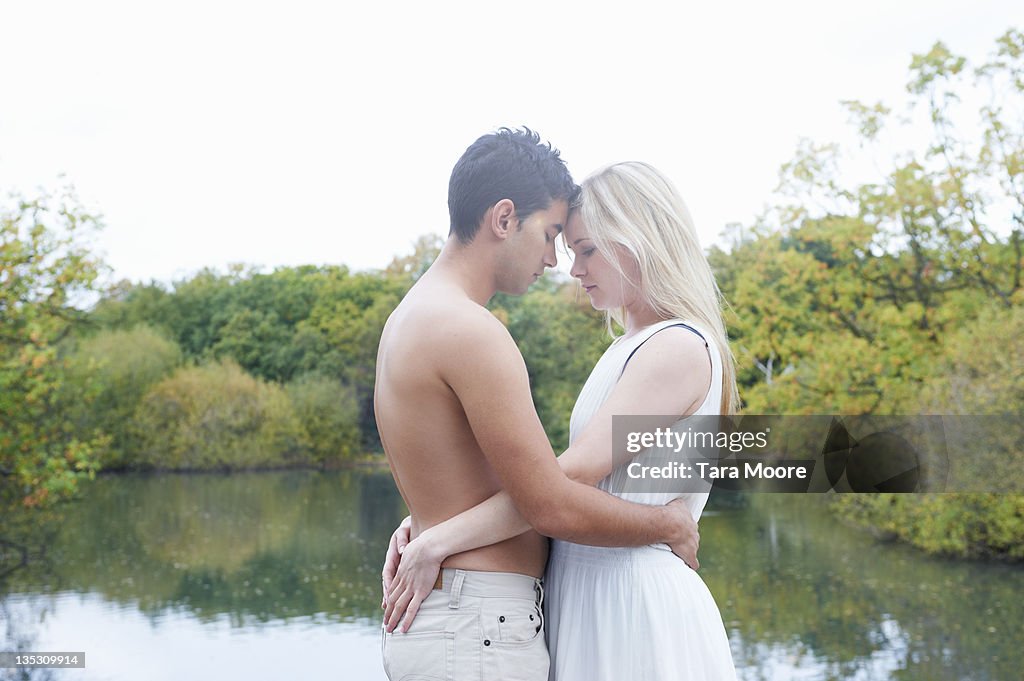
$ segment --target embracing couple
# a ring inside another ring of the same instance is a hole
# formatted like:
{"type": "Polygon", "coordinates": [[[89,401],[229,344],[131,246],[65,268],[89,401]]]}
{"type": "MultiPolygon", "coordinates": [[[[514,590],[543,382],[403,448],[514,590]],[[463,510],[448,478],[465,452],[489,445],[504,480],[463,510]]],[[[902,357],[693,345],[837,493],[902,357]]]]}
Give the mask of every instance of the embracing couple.
{"type": "Polygon", "coordinates": [[[379,432],[396,484],[412,515],[394,533],[384,568],[383,664],[391,681],[434,680],[626,681],[632,679],[725,681],[736,678],[725,629],[716,603],[697,573],[698,519],[708,498],[706,493],[620,493],[622,473],[635,454],[613,448],[612,415],[732,414],[738,405],[734,366],[721,313],[720,295],[684,203],[674,186],[652,166],[633,162],[608,165],[576,186],[557,151],[531,131],[503,129],[474,141],[454,167],[449,184],[450,235],[439,256],[392,313],[380,338],[374,399],[379,432]],[[508,330],[484,306],[497,291],[520,295],[556,261],[555,244],[560,235],[573,255],[572,271],[594,304],[623,329],[594,368],[571,413],[569,449],[556,458],[534,408],[526,365],[508,330]]]}

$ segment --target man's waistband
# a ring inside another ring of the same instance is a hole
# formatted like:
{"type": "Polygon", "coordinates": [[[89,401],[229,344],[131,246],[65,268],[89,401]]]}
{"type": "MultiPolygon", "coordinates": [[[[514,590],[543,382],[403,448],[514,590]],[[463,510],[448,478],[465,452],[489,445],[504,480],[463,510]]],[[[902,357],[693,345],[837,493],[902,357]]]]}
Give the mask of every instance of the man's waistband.
{"type": "Polygon", "coordinates": [[[491,597],[533,598],[541,586],[541,580],[531,576],[517,573],[464,570],[455,568],[442,568],[434,585],[435,590],[450,593],[454,588],[458,588],[462,594],[470,596],[491,597]]]}

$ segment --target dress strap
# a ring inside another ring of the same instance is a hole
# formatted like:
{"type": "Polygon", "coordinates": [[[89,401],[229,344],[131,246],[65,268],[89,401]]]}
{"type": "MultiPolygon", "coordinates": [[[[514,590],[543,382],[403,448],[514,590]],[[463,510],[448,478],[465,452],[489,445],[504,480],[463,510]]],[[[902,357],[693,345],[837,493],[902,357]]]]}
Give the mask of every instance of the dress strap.
{"type": "Polygon", "coordinates": [[[665,329],[675,327],[683,327],[694,333],[704,341],[705,348],[710,349],[706,338],[695,328],[683,322],[674,322],[676,323],[667,324],[657,329],[640,342],[630,353],[624,363],[619,375],[621,376],[632,357],[640,348],[645,343],[657,333],[665,329]]]}

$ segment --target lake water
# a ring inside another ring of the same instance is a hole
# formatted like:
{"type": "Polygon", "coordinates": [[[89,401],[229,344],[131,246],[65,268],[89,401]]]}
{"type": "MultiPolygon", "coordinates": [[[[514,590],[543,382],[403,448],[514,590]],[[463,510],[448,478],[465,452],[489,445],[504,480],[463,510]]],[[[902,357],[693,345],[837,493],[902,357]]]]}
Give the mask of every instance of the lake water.
{"type": "MultiPolygon", "coordinates": [[[[68,505],[53,524],[46,560],[10,574],[0,593],[0,651],[85,651],[86,669],[18,671],[0,669],[0,679],[74,679],[79,681],[321,679],[381,681],[379,568],[390,532],[406,513],[386,469],[331,472],[297,471],[210,475],[108,476],[85,485],[81,501],[68,505]]],[[[752,495],[713,499],[701,523],[701,575],[719,603],[741,678],[750,681],[791,679],[1020,680],[1024,669],[1024,574],[1023,568],[933,559],[903,546],[877,543],[866,533],[843,526],[815,496],[752,495]]]]}

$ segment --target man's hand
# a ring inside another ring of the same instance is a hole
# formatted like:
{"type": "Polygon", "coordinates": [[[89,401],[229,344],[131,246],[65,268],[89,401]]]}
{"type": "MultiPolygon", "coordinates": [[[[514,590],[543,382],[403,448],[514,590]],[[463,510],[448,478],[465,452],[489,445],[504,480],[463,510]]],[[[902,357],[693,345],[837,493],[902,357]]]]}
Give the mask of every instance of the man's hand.
{"type": "Polygon", "coordinates": [[[386,610],[388,593],[397,572],[403,551],[410,540],[411,516],[407,516],[400,524],[392,534],[382,570],[382,584],[383,588],[382,609],[386,610]]]}
{"type": "Polygon", "coordinates": [[[699,546],[699,533],[697,524],[684,502],[680,499],[675,499],[665,507],[679,515],[679,531],[677,537],[668,543],[672,551],[678,556],[690,567],[696,571],[699,567],[699,562],[696,557],[699,546]]]}
{"type": "Polygon", "coordinates": [[[441,564],[445,557],[431,545],[429,529],[405,546],[397,571],[385,598],[386,604],[384,619],[386,631],[392,633],[401,621],[401,633],[407,633],[423,600],[429,595],[435,583],[441,564]]]}

